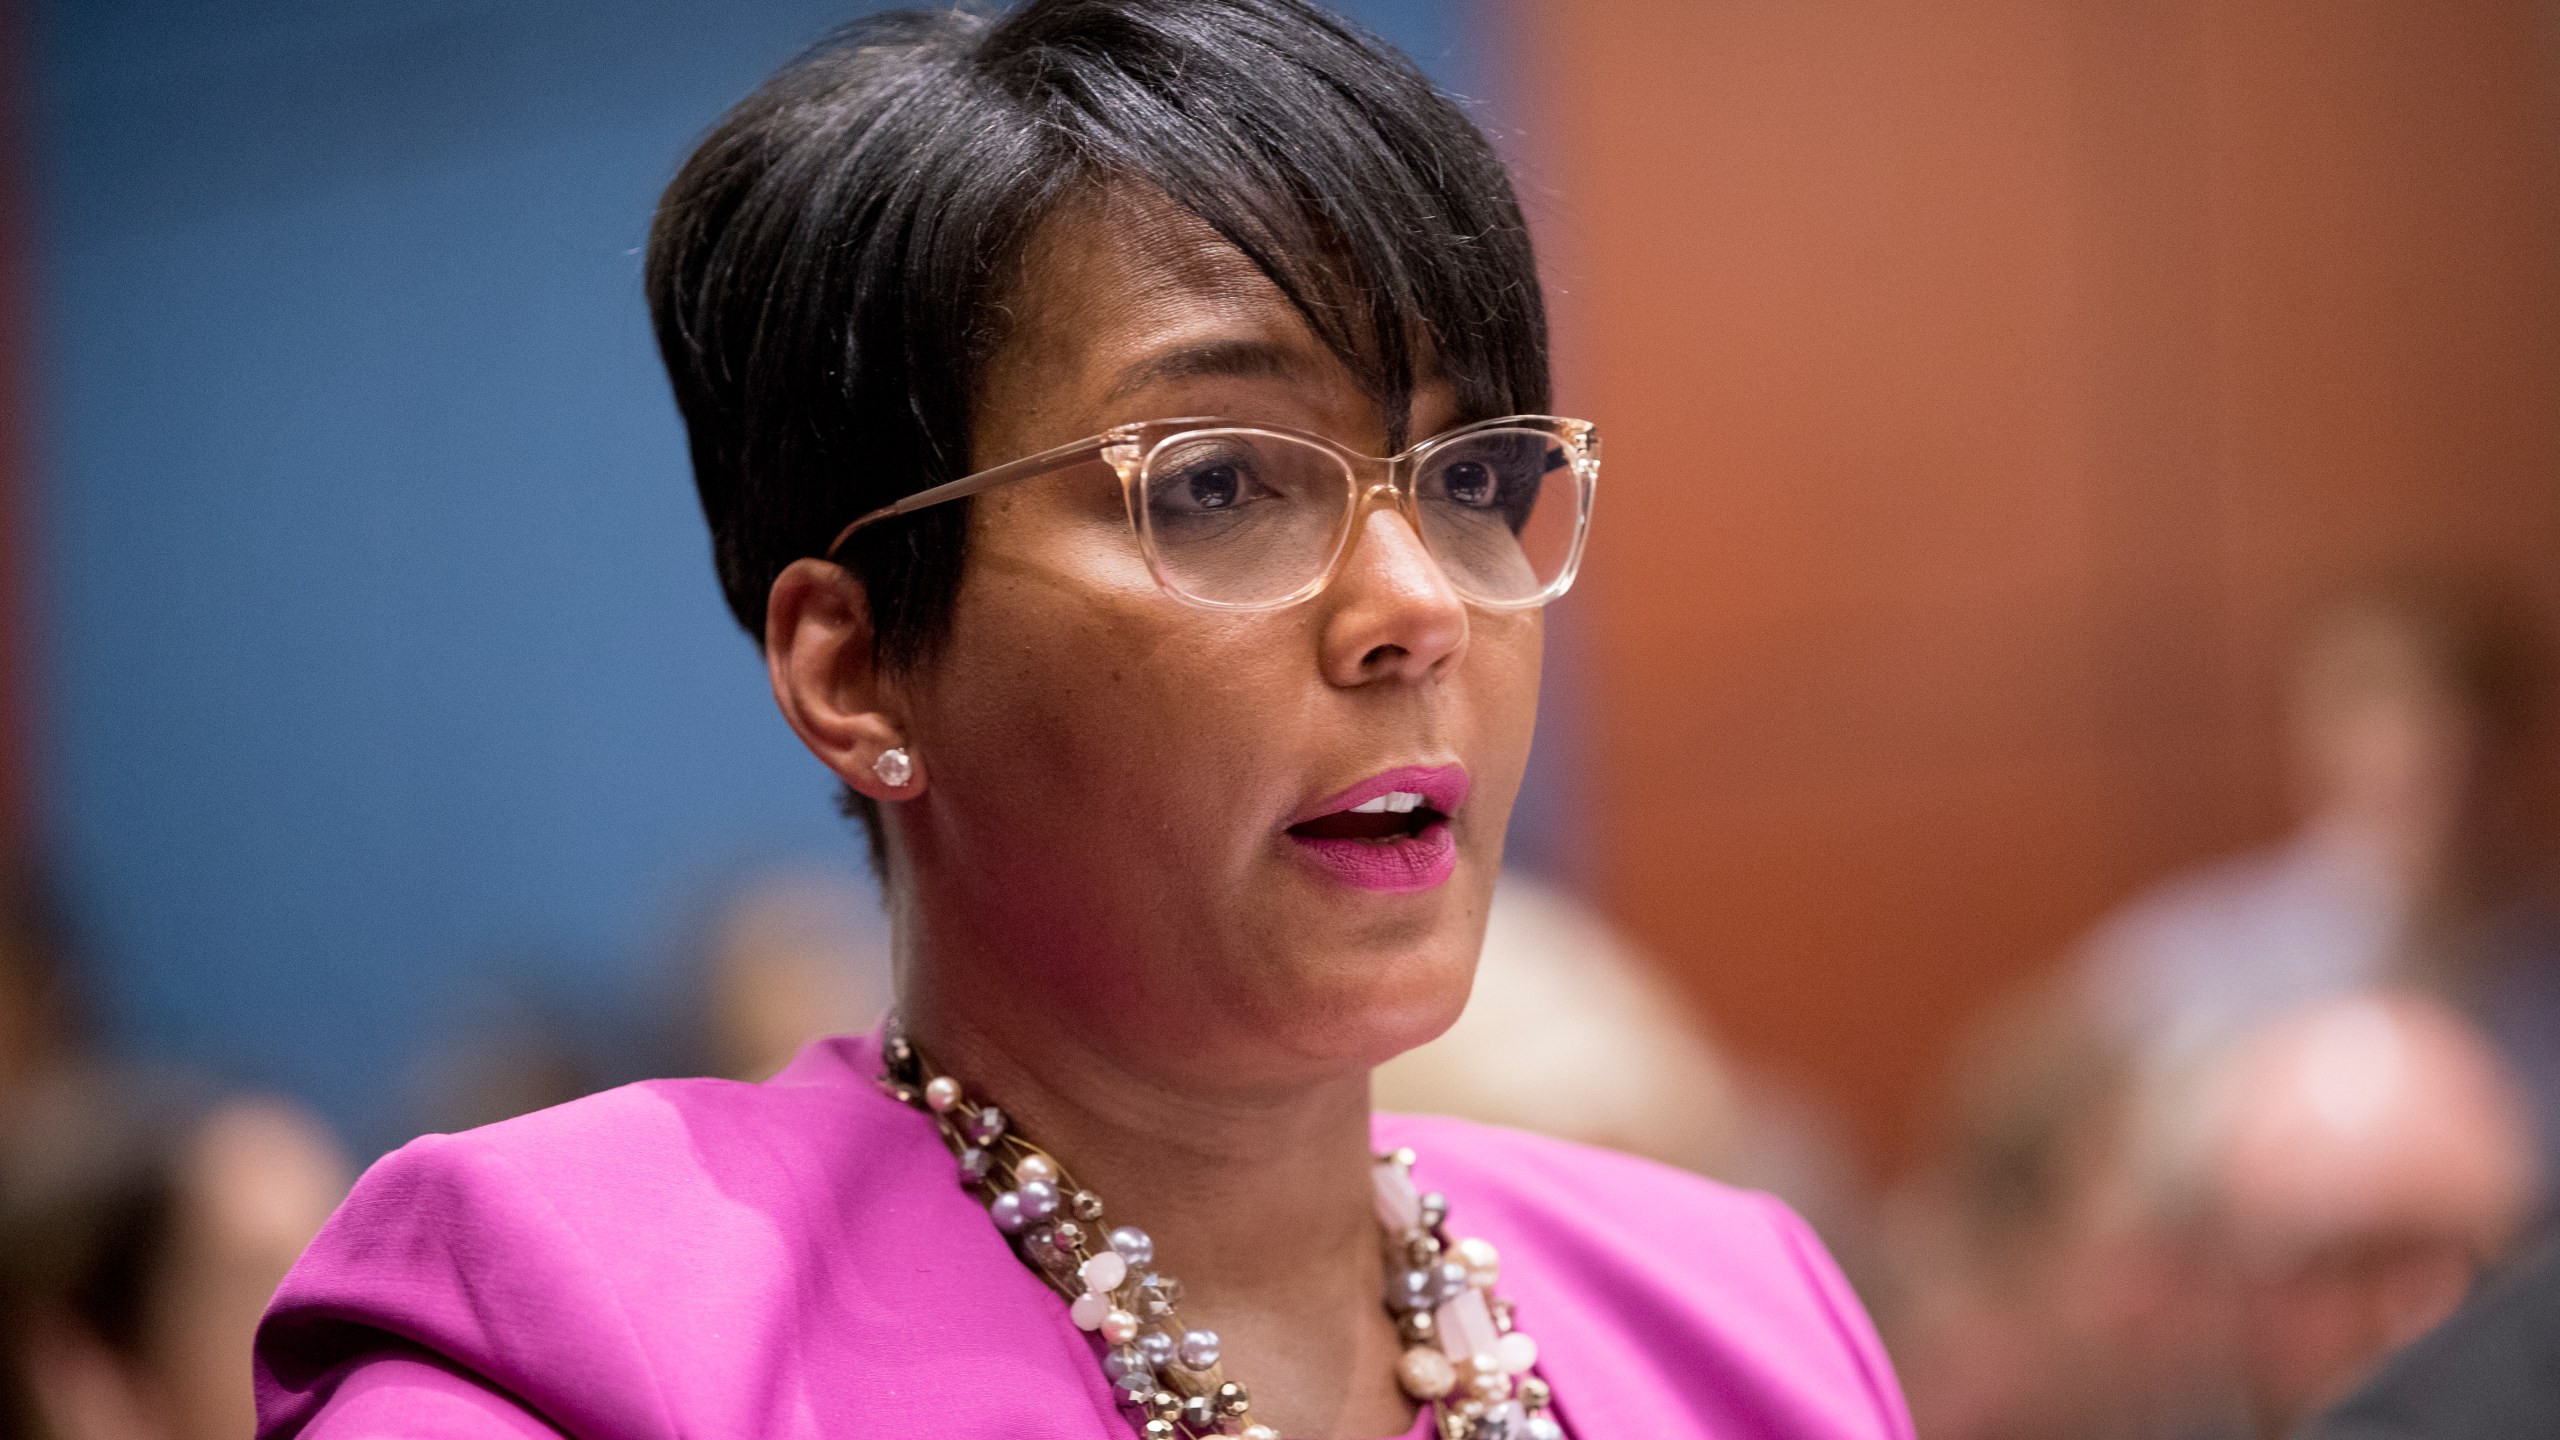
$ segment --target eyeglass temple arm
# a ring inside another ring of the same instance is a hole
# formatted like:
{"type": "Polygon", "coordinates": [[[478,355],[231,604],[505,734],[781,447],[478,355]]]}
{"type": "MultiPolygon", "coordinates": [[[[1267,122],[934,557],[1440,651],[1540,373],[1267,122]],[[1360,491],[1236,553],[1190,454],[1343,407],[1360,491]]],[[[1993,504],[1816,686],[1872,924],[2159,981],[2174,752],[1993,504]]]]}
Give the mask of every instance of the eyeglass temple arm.
{"type": "Polygon", "coordinates": [[[918,492],[858,517],[837,534],[824,554],[831,561],[854,533],[873,524],[978,493],[1050,470],[1098,457],[1114,437],[1102,436],[1069,443],[918,492]]]}

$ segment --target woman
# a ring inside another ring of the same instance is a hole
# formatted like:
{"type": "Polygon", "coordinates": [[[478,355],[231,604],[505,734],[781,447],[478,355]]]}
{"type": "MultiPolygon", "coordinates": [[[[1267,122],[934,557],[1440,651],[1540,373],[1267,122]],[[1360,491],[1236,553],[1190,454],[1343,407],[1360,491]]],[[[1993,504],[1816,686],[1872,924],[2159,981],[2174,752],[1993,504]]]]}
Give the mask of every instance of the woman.
{"type": "Polygon", "coordinates": [[[1598,462],[1591,426],[1547,416],[1544,324],[1529,245],[1506,178],[1481,136],[1408,65],[1297,0],[1036,0],[1001,21],[914,12],[862,21],[779,74],[707,137],[665,197],[649,247],[649,286],[730,608],[763,645],[780,709],[868,826],[896,932],[898,1018],[879,1036],[822,1042],[761,1087],[702,1081],[638,1085],[477,1132],[425,1138],[379,1163],[277,1297],[261,1341],[267,1435],[1483,1437],[1905,1434],[1899,1396],[1864,1319],[1812,1237],[1782,1207],[1634,1161],[1488,1129],[1370,1116],[1370,1068],[1446,1028],[1462,1007],[1535,714],[1543,606],[1571,582],[1598,462]]]}

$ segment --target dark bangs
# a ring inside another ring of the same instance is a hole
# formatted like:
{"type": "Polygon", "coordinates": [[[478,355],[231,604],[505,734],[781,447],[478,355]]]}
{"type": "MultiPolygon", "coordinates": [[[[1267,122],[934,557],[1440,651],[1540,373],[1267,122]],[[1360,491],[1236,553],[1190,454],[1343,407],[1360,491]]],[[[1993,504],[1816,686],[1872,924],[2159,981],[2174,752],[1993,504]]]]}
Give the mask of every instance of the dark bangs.
{"type": "MultiPolygon", "coordinates": [[[[855,515],[968,471],[973,381],[1001,334],[1003,291],[1034,228],[1066,197],[1121,183],[1155,188],[1215,229],[1266,273],[1377,400],[1398,433],[1423,363],[1451,384],[1467,419],[1547,407],[1546,323],[1529,240],[1505,170],[1475,126],[1400,55],[1298,0],[1034,0],[1000,19],[959,12],[893,11],[849,24],[777,74],[707,135],[664,196],[649,242],[648,289],[660,344],[684,419],[721,583],[736,620],[760,639],[768,589],[785,565],[820,552],[855,515]]],[[[966,504],[953,504],[864,532],[844,557],[867,589],[882,662],[896,667],[927,659],[946,632],[965,557],[966,504]]]]}

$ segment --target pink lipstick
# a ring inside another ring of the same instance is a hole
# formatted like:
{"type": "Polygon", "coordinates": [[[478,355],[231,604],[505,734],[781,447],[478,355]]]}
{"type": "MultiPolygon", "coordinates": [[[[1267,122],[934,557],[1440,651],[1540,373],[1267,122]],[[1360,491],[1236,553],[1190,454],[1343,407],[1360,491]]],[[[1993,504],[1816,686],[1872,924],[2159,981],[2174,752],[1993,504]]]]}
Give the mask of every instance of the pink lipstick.
{"type": "Polygon", "coordinates": [[[1405,767],[1384,772],[1305,808],[1287,827],[1286,834],[1299,853],[1319,869],[1349,886],[1382,893],[1412,893],[1439,886],[1453,875],[1457,857],[1450,819],[1464,802],[1470,783],[1463,765],[1405,767]]]}

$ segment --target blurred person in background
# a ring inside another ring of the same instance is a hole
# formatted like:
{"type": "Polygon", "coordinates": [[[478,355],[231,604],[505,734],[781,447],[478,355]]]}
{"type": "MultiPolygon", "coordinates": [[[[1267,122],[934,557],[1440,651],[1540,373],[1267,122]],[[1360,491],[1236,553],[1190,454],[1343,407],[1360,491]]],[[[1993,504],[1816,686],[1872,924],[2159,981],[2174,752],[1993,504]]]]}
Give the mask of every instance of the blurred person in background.
{"type": "Polygon", "coordinates": [[[2132,1069],[2062,987],[2047,985],[1984,1016],[1965,1043],[1935,1160],[1888,1195],[1882,1232],[1887,1281],[1878,1312],[1907,1387],[1918,1432],[1929,1440],[2203,1440],[2228,1433],[2217,1420],[2231,1409],[2184,1250],[2164,1244],[2156,1218],[2126,1174],[2132,1069]]]}
{"type": "Polygon", "coordinates": [[[257,1321],[277,1284],[347,1190],[352,1167],[323,1129],[300,1109],[274,1099],[242,1097],[211,1101],[175,1088],[92,1072],[51,1082],[18,1111],[0,1143],[0,1345],[6,1346],[0,1405],[8,1434],[36,1440],[245,1440],[256,1428],[248,1358],[257,1321]]]}
{"type": "Polygon", "coordinates": [[[32,866],[0,875],[0,1124],[14,1114],[27,1097],[42,1090],[50,1078],[76,1062],[82,1047],[67,928],[52,890],[32,866]]]}
{"type": "Polygon", "coordinates": [[[690,960],[696,991],[681,1024],[700,1059],[694,1072],[747,1081],[768,1080],[810,1043],[826,1036],[858,1034],[871,1028],[891,1003],[888,939],[873,890],[848,875],[809,867],[759,872],[727,890],[713,907],[690,960]]]}
{"type": "Polygon", "coordinates": [[[2361,1379],[2389,1353],[2443,1318],[2524,1229],[2542,1194],[2535,1136],[2522,1093],[2493,1044],[2444,1003],[2411,991],[2351,992],[2275,1013],[2167,1067],[2137,1065],[2079,1015],[2061,990],[2018,1012],[1978,1075],[1953,1160],[1901,1198],[1895,1224],[1901,1288],[1890,1327],[1922,1434],[1934,1440],[2273,1440],[2361,1379]]]}
{"type": "Polygon", "coordinates": [[[2362,1381],[2384,1358],[2452,1314],[2479,1275],[2505,1258],[2540,1201],[2542,1176],[2527,1102],[2494,1046],[2455,1010],[2416,992],[2379,990],[2316,1001],[2264,1023],[2202,1068],[2194,1094],[2153,1093],[2136,1147],[2159,1152],[2136,1165],[2154,1171],[2158,1211],[2173,1218],[2191,1206],[2181,1229],[2199,1249],[2192,1271],[2216,1288],[2238,1392],[2255,1435],[2279,1436],[2362,1381]]]}
{"type": "Polygon", "coordinates": [[[2508,1440],[2512,1437],[2560,1435],[2560,1239],[2543,1243],[2533,1258],[2479,1291],[2453,1317],[2392,1358],[2367,1385],[2302,1432],[2302,1440],[2508,1440]]]}
{"type": "Polygon", "coordinates": [[[2547,1159],[2560,1160],[2560,912],[2552,905],[2550,661],[2540,635],[2516,602],[2439,579],[2393,579],[2353,587],[2320,611],[2307,631],[2290,684],[2291,754],[2305,820],[2290,840],[2168,882],[2096,928],[2077,963],[2097,1025],[2156,1064],[2172,1065],[2285,1007],[2340,990],[2394,980],[2425,984],[2462,1003],[2499,1043],[2532,1095],[2547,1159]]]}
{"type": "Polygon", "coordinates": [[[1456,1116],[1626,1151],[1779,1196],[1808,1218],[1855,1278],[1863,1221],[1860,1189],[1845,1147],[1811,1107],[1769,1080],[1737,1068],[1692,1018],[1687,1002],[1661,978],[1661,966],[1589,905],[1536,877],[1507,871],[1496,888],[1472,991],[1459,1021],[1435,1040],[1386,1062],[1374,1074],[1374,1099],[1383,1110],[1456,1116]]]}

